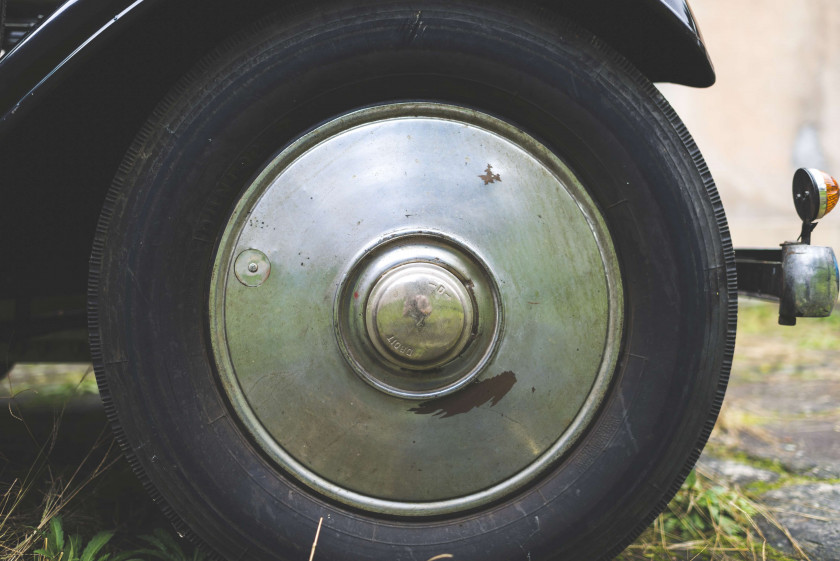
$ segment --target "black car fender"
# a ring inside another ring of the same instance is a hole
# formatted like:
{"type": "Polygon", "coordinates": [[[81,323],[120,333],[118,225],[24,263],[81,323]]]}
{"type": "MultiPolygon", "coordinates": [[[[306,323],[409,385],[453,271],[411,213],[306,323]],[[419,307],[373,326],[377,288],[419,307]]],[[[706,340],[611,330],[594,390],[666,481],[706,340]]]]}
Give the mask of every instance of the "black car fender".
{"type": "MultiPolygon", "coordinates": [[[[196,28],[219,18],[226,19],[237,14],[257,16],[272,7],[265,2],[252,2],[244,8],[239,6],[232,10],[218,2],[204,3],[199,7],[190,2],[180,2],[176,14],[166,13],[164,0],[69,0],[62,5],[0,61],[0,132],[18,115],[33,106],[59,82],[72,76],[76,66],[96,57],[109,43],[109,39],[131,27],[155,25],[161,18],[180,18],[183,24],[176,35],[170,37],[171,47],[178,49],[177,43],[189,41],[196,28]]],[[[714,71],[703,41],[686,0],[641,0],[634,2],[615,0],[554,0],[543,2],[544,6],[588,27],[622,53],[653,81],[668,81],[694,86],[708,86],[714,82],[714,71]]]]}
{"type": "MultiPolygon", "coordinates": [[[[61,293],[82,294],[86,288],[87,264],[94,227],[106,190],[129,143],[157,103],[194,64],[234,30],[284,7],[278,1],[254,0],[232,4],[218,0],[69,0],[59,7],[0,60],[0,206],[8,217],[0,222],[0,252],[6,265],[0,275],[0,299],[61,293]],[[40,260],[39,275],[22,275],[18,272],[30,269],[33,254],[40,260]]],[[[708,86],[714,82],[714,70],[686,0],[536,0],[537,7],[575,21],[593,31],[629,59],[652,81],[668,81],[695,86],[708,86]]]]}

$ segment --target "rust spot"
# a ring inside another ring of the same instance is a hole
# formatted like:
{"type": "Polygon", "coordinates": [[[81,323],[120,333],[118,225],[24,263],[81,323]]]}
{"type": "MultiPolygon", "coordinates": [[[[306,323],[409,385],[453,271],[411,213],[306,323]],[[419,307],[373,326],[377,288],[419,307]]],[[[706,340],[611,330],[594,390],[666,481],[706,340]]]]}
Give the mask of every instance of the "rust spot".
{"type": "Polygon", "coordinates": [[[497,181],[502,182],[500,174],[492,174],[492,166],[488,163],[487,167],[484,175],[479,175],[477,176],[483,180],[485,185],[493,183],[497,181]]]}
{"type": "Polygon", "coordinates": [[[420,405],[409,410],[417,414],[427,415],[431,414],[440,418],[445,418],[468,412],[489,402],[491,407],[499,403],[504,396],[509,392],[517,381],[516,376],[512,371],[507,371],[494,377],[473,384],[453,394],[421,403],[420,405]]]}

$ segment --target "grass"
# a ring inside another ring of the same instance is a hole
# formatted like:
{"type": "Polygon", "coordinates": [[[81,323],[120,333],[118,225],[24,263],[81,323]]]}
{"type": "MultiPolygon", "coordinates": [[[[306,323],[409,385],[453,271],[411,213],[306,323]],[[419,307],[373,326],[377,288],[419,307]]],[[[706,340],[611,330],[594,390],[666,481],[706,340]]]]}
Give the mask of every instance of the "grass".
{"type": "MultiPolygon", "coordinates": [[[[0,400],[7,402],[10,424],[19,434],[9,437],[6,427],[0,427],[0,441],[22,443],[17,451],[8,452],[8,444],[0,443],[0,561],[129,561],[154,559],[166,561],[204,561],[204,554],[176,535],[169,524],[152,503],[117,450],[103,417],[85,425],[66,418],[74,413],[66,407],[70,399],[95,398],[96,386],[88,366],[80,365],[56,374],[48,369],[29,377],[32,383],[12,385],[7,379],[0,384],[0,400]]],[[[618,559],[622,561],[800,561],[809,559],[800,549],[792,557],[776,550],[766,542],[759,520],[766,519],[786,533],[757,498],[770,488],[807,481],[801,476],[787,473],[778,462],[752,459],[715,441],[709,446],[715,454],[776,472],[781,477],[774,483],[754,483],[741,490],[704,472],[693,472],[662,514],[618,559]]],[[[823,352],[840,349],[840,315],[824,320],[802,320],[795,329],[777,326],[775,306],[749,303],[740,307],[739,342],[755,337],[783,340],[799,349],[823,352]]],[[[762,419],[749,413],[734,411],[722,416],[719,430],[731,430],[737,426],[760,426],[762,419]]],[[[316,542],[312,543],[312,555],[317,561],[316,542]]]]}
{"type": "Polygon", "coordinates": [[[815,350],[828,351],[840,349],[840,312],[836,311],[833,315],[827,318],[799,318],[795,327],[782,326],[778,325],[778,305],[766,302],[750,301],[744,301],[739,304],[738,336],[760,335],[769,338],[780,338],[790,341],[794,341],[797,348],[805,350],[815,350]]]}
{"type": "Polygon", "coordinates": [[[152,559],[167,561],[203,561],[207,557],[190,544],[176,537],[167,521],[148,497],[118,449],[103,414],[81,417],[69,407],[80,399],[99,399],[88,365],[56,369],[49,367],[35,368],[25,384],[14,384],[8,379],[1,381],[0,400],[5,414],[0,427],[0,561],[146,561],[152,559]]]}
{"type": "Polygon", "coordinates": [[[657,560],[736,561],[792,561],[809,560],[807,556],[793,537],[775,518],[772,512],[755,500],[754,495],[715,479],[711,475],[694,470],[689,476],[667,508],[641,536],[616,559],[620,561],[657,560]],[[780,530],[791,542],[797,553],[794,558],[778,551],[769,545],[759,523],[760,518],[765,520],[780,530]]]}

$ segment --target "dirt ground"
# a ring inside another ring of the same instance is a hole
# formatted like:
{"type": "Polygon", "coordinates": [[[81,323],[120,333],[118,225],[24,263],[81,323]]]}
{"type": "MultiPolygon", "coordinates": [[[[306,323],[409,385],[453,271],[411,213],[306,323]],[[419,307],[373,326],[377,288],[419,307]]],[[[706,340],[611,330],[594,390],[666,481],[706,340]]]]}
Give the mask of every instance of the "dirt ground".
{"type": "MultiPolygon", "coordinates": [[[[724,406],[716,428],[700,463],[700,467],[754,492],[786,528],[812,561],[840,561],[840,323],[836,316],[829,319],[800,319],[797,328],[775,326],[775,308],[768,304],[743,303],[741,309],[735,360],[724,406]]],[[[779,550],[795,554],[790,538],[770,525],[764,525],[769,541],[779,550]]]]}

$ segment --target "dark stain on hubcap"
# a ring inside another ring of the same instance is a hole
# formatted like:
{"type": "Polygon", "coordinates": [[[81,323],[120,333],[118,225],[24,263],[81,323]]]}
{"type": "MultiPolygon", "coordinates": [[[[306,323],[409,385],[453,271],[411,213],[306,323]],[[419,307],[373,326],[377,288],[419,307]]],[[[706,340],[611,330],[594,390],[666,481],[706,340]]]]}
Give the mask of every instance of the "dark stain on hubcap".
{"type": "Polygon", "coordinates": [[[445,418],[468,412],[489,402],[491,407],[499,403],[504,396],[512,389],[517,380],[515,373],[511,371],[506,371],[497,376],[472,384],[453,394],[421,403],[420,405],[409,410],[417,414],[427,415],[431,414],[440,418],[445,418]]]}

